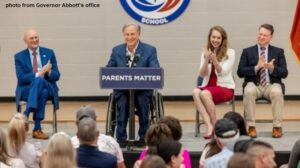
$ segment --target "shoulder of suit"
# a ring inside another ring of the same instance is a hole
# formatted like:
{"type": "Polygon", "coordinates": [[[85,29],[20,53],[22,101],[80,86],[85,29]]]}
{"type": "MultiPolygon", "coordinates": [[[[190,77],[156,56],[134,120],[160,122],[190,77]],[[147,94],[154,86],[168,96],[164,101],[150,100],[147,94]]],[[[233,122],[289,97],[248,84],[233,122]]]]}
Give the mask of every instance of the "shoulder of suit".
{"type": "Polygon", "coordinates": [[[121,48],[126,47],[126,43],[121,43],[123,44],[119,44],[114,47],[115,48],[121,48]]]}
{"type": "Polygon", "coordinates": [[[139,45],[145,49],[155,49],[155,47],[153,45],[146,43],[140,41],[140,44],[139,45]]]}
{"type": "Polygon", "coordinates": [[[254,45],[246,48],[243,50],[248,50],[257,49],[257,44],[254,45]]]}
{"type": "Polygon", "coordinates": [[[39,45],[39,50],[42,51],[46,52],[50,51],[53,52],[53,49],[48,48],[40,46],[39,45]]]}
{"type": "Polygon", "coordinates": [[[14,56],[23,55],[29,52],[27,48],[23,50],[18,52],[19,53],[14,54],[16,55],[14,56]]]}
{"type": "Polygon", "coordinates": [[[284,49],[277,47],[276,47],[272,45],[269,45],[269,49],[282,50],[284,49]]]}

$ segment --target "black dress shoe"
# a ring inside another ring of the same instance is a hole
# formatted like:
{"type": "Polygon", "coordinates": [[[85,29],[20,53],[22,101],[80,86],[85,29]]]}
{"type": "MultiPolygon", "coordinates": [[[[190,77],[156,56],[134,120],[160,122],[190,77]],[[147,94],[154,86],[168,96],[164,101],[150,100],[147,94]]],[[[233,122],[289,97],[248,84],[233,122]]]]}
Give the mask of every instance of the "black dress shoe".
{"type": "Polygon", "coordinates": [[[145,140],[144,139],[140,139],[140,140],[136,142],[136,146],[141,148],[146,146],[145,140]]]}
{"type": "Polygon", "coordinates": [[[125,148],[126,147],[128,143],[127,140],[119,140],[117,141],[119,145],[121,148],[125,148]]]}

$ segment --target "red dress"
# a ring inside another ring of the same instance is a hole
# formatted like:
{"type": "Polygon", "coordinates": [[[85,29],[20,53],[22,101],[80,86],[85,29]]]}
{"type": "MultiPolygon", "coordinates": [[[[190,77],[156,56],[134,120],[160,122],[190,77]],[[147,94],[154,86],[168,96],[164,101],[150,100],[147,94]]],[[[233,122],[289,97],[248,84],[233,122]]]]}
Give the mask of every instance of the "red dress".
{"type": "Polygon", "coordinates": [[[215,72],[215,68],[212,64],[211,74],[210,75],[209,81],[207,85],[203,87],[197,87],[202,90],[207,90],[211,93],[213,100],[214,103],[216,104],[231,100],[234,95],[234,93],[233,89],[225,88],[226,87],[217,86],[217,77],[215,72]]]}

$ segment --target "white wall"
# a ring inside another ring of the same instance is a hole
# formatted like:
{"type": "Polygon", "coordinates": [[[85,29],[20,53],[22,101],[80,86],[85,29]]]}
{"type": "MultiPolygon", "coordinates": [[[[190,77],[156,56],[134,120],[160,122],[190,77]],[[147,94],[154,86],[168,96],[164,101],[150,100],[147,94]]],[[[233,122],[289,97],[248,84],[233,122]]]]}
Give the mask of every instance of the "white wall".
{"type": "MultiPolygon", "coordinates": [[[[99,68],[107,63],[112,47],[123,42],[121,28],[125,22],[134,21],[121,7],[119,0],[11,0],[0,0],[0,96],[14,96],[16,81],[14,66],[14,54],[24,48],[23,33],[28,27],[34,27],[39,31],[41,45],[55,49],[61,73],[61,79],[58,84],[60,88],[60,96],[106,96],[110,90],[100,90],[98,78],[99,68]],[[62,3],[66,2],[77,3],[87,3],[91,2],[100,4],[100,8],[5,8],[6,3],[25,3],[62,3]]],[[[200,55],[202,47],[206,41],[209,28],[214,25],[221,25],[226,29],[229,36],[230,47],[236,50],[236,61],[234,72],[237,84],[236,95],[241,95],[241,86],[242,82],[235,73],[242,49],[255,44],[258,26],[263,23],[272,23],[276,30],[271,44],[284,48],[288,65],[289,75],[285,81],[287,90],[285,95],[300,95],[300,89],[296,89],[299,81],[300,68],[290,47],[289,36],[296,6],[296,0],[249,0],[192,0],[182,16],[167,25],[157,26],[142,25],[142,41],[155,45],[158,51],[158,55],[161,65],[165,70],[165,86],[162,92],[166,95],[191,95],[191,91],[195,86],[198,72],[200,55]]]]}

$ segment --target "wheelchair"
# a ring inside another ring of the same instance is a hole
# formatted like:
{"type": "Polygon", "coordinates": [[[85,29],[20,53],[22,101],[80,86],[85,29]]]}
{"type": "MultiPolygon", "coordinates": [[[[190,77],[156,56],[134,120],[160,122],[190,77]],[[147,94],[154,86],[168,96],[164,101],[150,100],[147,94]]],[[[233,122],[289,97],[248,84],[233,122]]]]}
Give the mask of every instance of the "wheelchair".
{"type": "MultiPolygon", "coordinates": [[[[149,124],[153,124],[159,121],[160,118],[164,116],[163,95],[156,90],[153,90],[153,94],[150,99],[149,106],[149,124]]],[[[115,130],[117,126],[117,120],[118,116],[117,103],[116,99],[114,97],[114,93],[110,93],[108,101],[108,105],[106,121],[106,135],[110,135],[110,136],[114,137],[115,133],[115,130]]],[[[136,113],[136,108],[135,111],[136,113]]]]}

